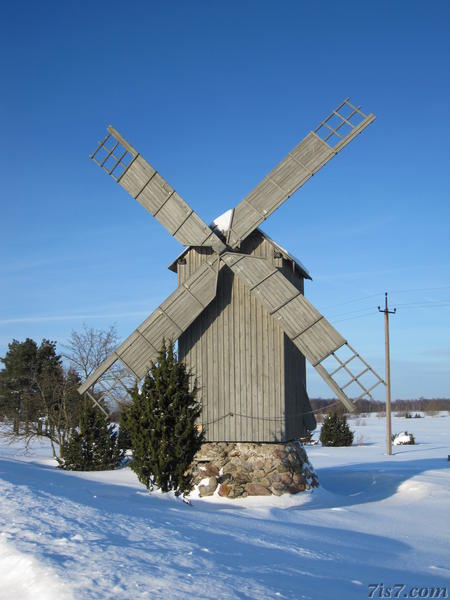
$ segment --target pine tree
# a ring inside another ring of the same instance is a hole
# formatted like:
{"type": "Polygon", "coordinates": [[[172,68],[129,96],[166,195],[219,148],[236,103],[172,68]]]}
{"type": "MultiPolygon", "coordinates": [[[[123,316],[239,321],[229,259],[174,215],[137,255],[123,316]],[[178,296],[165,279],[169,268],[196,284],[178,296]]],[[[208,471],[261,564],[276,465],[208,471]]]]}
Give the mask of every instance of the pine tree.
{"type": "Polygon", "coordinates": [[[47,391],[50,387],[54,389],[61,387],[64,376],[61,358],[56,351],[56,342],[44,339],[39,346],[34,340],[28,338],[23,342],[13,340],[8,346],[8,351],[4,357],[0,357],[0,361],[5,366],[0,372],[0,414],[12,421],[14,433],[18,435],[22,431],[27,435],[40,427],[41,419],[47,416],[47,408],[43,399],[43,390],[47,391]]]}
{"type": "Polygon", "coordinates": [[[118,443],[118,435],[113,424],[108,420],[100,410],[89,401],[85,401],[80,420],[79,428],[73,430],[68,441],[64,446],[63,459],[58,460],[62,469],[70,470],[90,471],[114,469],[119,466],[124,454],[118,443]]]}
{"type": "Polygon", "coordinates": [[[132,448],[132,443],[127,424],[127,412],[130,407],[126,405],[122,405],[120,410],[119,421],[119,428],[118,441],[119,447],[125,451],[132,448]]]}
{"type": "Polygon", "coordinates": [[[196,452],[200,449],[204,437],[197,427],[196,423],[201,413],[201,407],[196,399],[197,389],[196,382],[191,388],[190,383],[191,375],[182,362],[177,359],[172,341],[167,346],[164,341],[156,363],[152,363],[141,389],[135,387],[132,393],[132,403],[127,411],[126,425],[132,441],[133,460],[130,466],[136,473],[139,479],[147,488],[152,489],[155,485],[164,492],[174,490],[176,495],[187,494],[192,488],[191,476],[187,473],[196,452]]]}
{"type": "Polygon", "coordinates": [[[320,436],[320,440],[323,446],[350,446],[353,442],[353,433],[348,426],[346,416],[333,413],[326,417],[323,423],[320,436]]]}

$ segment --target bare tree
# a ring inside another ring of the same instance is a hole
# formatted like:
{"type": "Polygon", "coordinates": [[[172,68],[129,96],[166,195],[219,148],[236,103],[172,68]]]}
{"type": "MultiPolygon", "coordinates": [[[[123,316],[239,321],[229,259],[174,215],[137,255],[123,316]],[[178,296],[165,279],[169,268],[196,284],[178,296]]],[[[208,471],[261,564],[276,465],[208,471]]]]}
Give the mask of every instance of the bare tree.
{"type": "MultiPolygon", "coordinates": [[[[115,326],[110,326],[108,330],[96,330],[84,324],[82,330],[77,332],[73,330],[67,344],[62,347],[66,349],[61,355],[67,360],[83,380],[87,379],[115,349],[118,344],[118,336],[115,326]]],[[[129,373],[118,360],[92,387],[92,391],[98,391],[106,396],[112,405],[121,405],[128,398],[128,389],[132,387],[135,381],[131,378],[129,373]]]]}
{"type": "Polygon", "coordinates": [[[116,329],[114,325],[110,326],[108,330],[97,330],[90,328],[84,323],[82,330],[78,332],[73,329],[67,344],[62,346],[66,351],[62,353],[62,356],[69,361],[72,366],[83,379],[87,379],[114,350],[118,343],[118,337],[116,329]]]}

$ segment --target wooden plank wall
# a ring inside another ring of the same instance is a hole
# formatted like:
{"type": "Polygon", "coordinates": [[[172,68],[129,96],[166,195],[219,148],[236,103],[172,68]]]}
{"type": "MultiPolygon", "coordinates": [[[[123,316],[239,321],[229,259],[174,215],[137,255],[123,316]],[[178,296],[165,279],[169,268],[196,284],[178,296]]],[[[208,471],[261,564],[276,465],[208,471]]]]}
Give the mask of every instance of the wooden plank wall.
{"type": "MultiPolygon", "coordinates": [[[[304,433],[304,421],[299,413],[310,408],[305,389],[305,362],[303,356],[284,334],[275,321],[255,299],[241,281],[236,278],[228,267],[224,266],[220,272],[216,299],[208,306],[178,340],[179,354],[197,377],[200,389],[199,396],[203,405],[202,419],[205,425],[207,441],[284,441],[298,437],[304,433]]],[[[274,258],[274,247],[256,230],[242,245],[242,252],[270,259],[272,263],[281,268],[295,285],[303,292],[303,279],[294,273],[283,258],[274,258]]],[[[212,251],[207,248],[191,248],[185,255],[185,264],[178,264],[179,283],[187,279],[212,251]]]]}
{"type": "Polygon", "coordinates": [[[304,436],[307,430],[313,431],[316,427],[316,421],[314,416],[311,411],[311,407],[306,389],[306,367],[304,357],[298,349],[288,337],[284,335],[285,375],[286,403],[286,439],[289,440],[304,436]]]}

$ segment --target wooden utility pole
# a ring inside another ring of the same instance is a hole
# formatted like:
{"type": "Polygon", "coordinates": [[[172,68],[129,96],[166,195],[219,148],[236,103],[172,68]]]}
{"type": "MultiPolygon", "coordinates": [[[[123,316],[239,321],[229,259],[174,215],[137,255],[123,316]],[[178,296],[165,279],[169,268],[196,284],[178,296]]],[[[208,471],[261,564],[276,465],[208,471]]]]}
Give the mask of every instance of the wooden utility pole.
{"type": "Polygon", "coordinates": [[[390,359],[389,336],[389,314],[395,314],[397,309],[390,311],[388,308],[388,295],[386,291],[385,296],[385,308],[383,309],[378,305],[378,311],[384,313],[385,317],[384,321],[385,325],[385,367],[386,389],[386,452],[388,456],[392,455],[392,443],[391,436],[392,438],[391,415],[391,394],[390,371],[390,359]]]}

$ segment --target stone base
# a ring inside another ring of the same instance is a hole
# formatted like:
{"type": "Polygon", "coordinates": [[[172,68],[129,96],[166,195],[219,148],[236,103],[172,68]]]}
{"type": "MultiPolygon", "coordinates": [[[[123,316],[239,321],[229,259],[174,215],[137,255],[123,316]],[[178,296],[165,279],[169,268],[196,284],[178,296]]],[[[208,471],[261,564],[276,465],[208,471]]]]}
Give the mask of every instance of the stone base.
{"type": "Polygon", "coordinates": [[[295,494],[319,485],[317,477],[299,440],[282,444],[229,442],[215,442],[205,443],[195,457],[191,469],[194,484],[197,485],[200,497],[211,496],[218,490],[219,496],[234,498],[250,496],[274,495],[279,496],[285,493],[295,494]]]}

